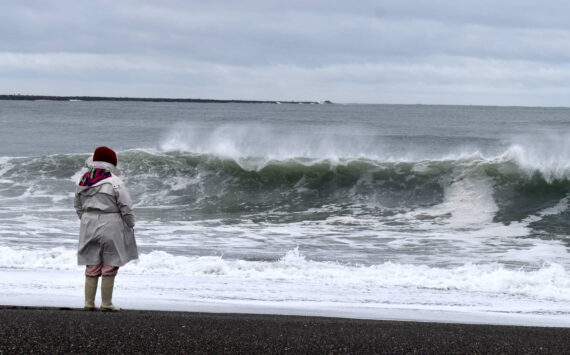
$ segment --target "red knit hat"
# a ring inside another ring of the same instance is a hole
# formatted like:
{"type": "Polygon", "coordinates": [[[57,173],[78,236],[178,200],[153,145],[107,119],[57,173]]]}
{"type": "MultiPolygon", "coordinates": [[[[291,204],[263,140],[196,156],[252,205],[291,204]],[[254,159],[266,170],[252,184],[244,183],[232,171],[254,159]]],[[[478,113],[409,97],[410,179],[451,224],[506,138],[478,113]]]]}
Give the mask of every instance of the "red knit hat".
{"type": "Polygon", "coordinates": [[[103,146],[96,148],[96,149],[93,156],[93,161],[101,161],[110,163],[116,166],[117,164],[117,156],[115,152],[111,149],[105,146],[103,146]]]}

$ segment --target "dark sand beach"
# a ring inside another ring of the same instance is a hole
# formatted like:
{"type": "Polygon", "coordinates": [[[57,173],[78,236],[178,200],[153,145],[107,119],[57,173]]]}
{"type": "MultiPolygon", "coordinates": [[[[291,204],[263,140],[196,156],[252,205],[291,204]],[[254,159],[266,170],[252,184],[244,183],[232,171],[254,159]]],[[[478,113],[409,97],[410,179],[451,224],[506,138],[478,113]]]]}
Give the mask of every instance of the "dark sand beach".
{"type": "Polygon", "coordinates": [[[459,354],[503,353],[514,354],[557,354],[568,353],[570,346],[570,328],[551,328],[386,321],[294,316],[150,311],[127,310],[117,313],[90,312],[74,309],[15,307],[5,306],[0,308],[0,354],[37,353],[209,353],[336,353],[435,354],[450,353],[459,354]]]}

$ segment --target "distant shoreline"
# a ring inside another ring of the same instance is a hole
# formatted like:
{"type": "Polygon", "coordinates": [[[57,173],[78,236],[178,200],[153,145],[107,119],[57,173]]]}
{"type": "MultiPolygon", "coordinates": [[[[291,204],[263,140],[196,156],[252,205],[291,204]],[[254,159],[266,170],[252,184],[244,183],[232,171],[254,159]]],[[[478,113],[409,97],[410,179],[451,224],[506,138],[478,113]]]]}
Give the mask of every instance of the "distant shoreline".
{"type": "Polygon", "coordinates": [[[33,95],[0,95],[0,100],[34,101],[38,100],[61,101],[124,101],[147,102],[177,102],[200,103],[239,103],[262,104],[332,104],[332,102],[327,100],[322,102],[310,101],[289,101],[267,100],[232,100],[188,98],[147,98],[125,97],[111,97],[89,96],[55,96],[33,95]]]}

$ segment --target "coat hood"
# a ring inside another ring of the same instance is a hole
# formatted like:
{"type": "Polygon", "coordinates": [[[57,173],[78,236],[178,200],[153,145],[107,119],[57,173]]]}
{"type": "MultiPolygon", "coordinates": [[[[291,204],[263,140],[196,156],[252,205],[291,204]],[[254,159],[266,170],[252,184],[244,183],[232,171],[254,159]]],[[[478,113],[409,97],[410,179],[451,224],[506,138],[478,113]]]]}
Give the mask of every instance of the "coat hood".
{"type": "Polygon", "coordinates": [[[85,161],[85,165],[89,168],[101,168],[106,169],[111,171],[114,176],[120,176],[121,174],[120,170],[114,165],[110,163],[101,161],[93,161],[93,156],[91,156],[85,161]]]}

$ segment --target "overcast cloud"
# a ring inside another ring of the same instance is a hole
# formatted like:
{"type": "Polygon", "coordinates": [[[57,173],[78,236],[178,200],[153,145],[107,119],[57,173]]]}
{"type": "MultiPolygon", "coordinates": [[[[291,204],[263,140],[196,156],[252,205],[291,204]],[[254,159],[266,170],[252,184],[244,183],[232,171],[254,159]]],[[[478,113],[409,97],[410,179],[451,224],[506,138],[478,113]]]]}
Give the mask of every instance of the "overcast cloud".
{"type": "Polygon", "coordinates": [[[431,0],[427,1],[296,1],[86,1],[71,0],[51,1],[0,1],[0,94],[84,95],[289,100],[331,100],[336,102],[470,104],[541,106],[570,106],[570,1],[528,1],[524,0],[492,1],[431,0]]]}

